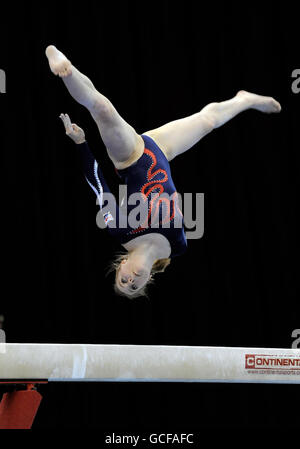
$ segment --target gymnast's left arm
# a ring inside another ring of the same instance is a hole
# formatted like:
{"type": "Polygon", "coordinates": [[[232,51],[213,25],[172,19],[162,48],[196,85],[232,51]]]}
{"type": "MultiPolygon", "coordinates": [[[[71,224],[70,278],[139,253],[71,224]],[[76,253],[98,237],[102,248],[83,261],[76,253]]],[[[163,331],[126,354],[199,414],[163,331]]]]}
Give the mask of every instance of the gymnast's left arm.
{"type": "Polygon", "coordinates": [[[66,133],[77,145],[84,173],[86,180],[98,198],[100,208],[103,215],[104,222],[112,234],[119,233],[117,230],[119,221],[122,214],[118,206],[116,201],[109,188],[101,170],[86,140],[84,131],[76,124],[72,124],[68,114],[62,114],[60,115],[65,127],[66,133]],[[104,195],[109,193],[111,202],[112,210],[108,212],[103,209],[105,200],[104,195]]]}
{"type": "Polygon", "coordinates": [[[97,166],[97,172],[98,170],[98,164],[86,140],[84,130],[74,123],[71,123],[70,117],[66,114],[61,114],[60,117],[61,118],[65,128],[66,134],[69,137],[75,142],[80,156],[82,168],[86,179],[88,183],[93,190],[97,196],[101,193],[99,183],[97,182],[95,166],[97,166]]]}

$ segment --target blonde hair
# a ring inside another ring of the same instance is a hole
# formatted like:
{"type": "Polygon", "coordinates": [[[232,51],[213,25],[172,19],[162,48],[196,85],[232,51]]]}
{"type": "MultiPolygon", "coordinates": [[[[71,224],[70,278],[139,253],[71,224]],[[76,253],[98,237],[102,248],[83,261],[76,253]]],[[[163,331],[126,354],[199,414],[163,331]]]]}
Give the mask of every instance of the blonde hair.
{"type": "MultiPolygon", "coordinates": [[[[164,272],[167,267],[171,262],[171,258],[165,258],[163,259],[159,259],[155,261],[152,267],[149,279],[145,286],[137,291],[138,292],[128,295],[120,290],[115,281],[114,287],[114,292],[120,296],[124,296],[130,299],[133,299],[139,297],[144,297],[148,298],[147,286],[154,283],[154,274],[164,272]]],[[[128,259],[128,253],[121,253],[116,254],[115,258],[112,262],[107,272],[107,276],[110,272],[115,271],[115,280],[118,274],[122,261],[128,259]]]]}

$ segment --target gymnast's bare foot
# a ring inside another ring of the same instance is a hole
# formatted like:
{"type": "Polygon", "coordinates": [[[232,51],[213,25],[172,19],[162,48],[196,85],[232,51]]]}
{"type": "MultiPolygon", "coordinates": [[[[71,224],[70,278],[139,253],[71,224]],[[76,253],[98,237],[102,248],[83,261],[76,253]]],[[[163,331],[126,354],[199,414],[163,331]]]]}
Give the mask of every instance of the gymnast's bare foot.
{"type": "Polygon", "coordinates": [[[281,110],[281,106],[275,99],[271,97],[263,96],[252,93],[242,90],[237,93],[237,96],[243,98],[248,101],[251,109],[255,109],[265,113],[279,113],[281,110]]]}
{"type": "Polygon", "coordinates": [[[45,52],[48,59],[51,71],[56,75],[58,75],[61,77],[65,77],[71,75],[72,71],[71,65],[72,66],[71,62],[66,58],[64,54],[57,49],[54,45],[51,45],[46,48],[46,52],[45,52]]]}

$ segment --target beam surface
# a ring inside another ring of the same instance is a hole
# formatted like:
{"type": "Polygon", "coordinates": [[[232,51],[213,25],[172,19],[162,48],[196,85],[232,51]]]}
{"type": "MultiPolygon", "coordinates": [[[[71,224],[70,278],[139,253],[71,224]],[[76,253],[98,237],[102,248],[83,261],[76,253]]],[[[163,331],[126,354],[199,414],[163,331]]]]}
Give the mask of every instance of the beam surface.
{"type": "Polygon", "coordinates": [[[74,381],[134,381],[221,382],[280,383],[300,383],[300,349],[290,349],[252,348],[226,347],[174,346],[128,345],[53,344],[18,344],[0,343],[0,381],[23,380],[74,381]]]}

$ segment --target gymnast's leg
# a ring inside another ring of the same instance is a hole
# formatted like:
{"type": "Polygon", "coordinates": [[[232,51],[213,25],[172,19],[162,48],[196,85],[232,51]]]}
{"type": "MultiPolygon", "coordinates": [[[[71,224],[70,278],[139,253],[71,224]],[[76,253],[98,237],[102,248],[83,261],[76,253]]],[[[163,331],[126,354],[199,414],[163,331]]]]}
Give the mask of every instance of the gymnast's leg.
{"type": "Polygon", "coordinates": [[[122,169],[130,165],[142,155],[144,150],[144,143],[141,137],[118,113],[110,101],[96,89],[92,82],[75,67],[72,64],[55,46],[51,45],[46,48],[46,55],[48,59],[51,71],[56,75],[59,75],[62,79],[72,97],[79,103],[87,108],[96,122],[102,139],[107,149],[109,157],[113,162],[116,168],[122,169]]]}
{"type": "Polygon", "coordinates": [[[154,139],[166,155],[169,161],[178,155],[193,147],[197,142],[214,129],[220,127],[238,114],[248,109],[255,109],[265,113],[276,113],[280,112],[281,108],[280,104],[272,98],[254,94],[246,91],[239,91],[236,96],[229,100],[217,103],[218,102],[211,103],[204,107],[200,112],[185,118],[173,121],[156,129],[143,133],[148,135],[154,139]]]}

